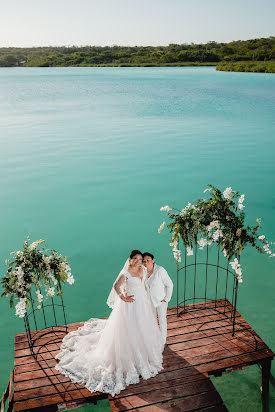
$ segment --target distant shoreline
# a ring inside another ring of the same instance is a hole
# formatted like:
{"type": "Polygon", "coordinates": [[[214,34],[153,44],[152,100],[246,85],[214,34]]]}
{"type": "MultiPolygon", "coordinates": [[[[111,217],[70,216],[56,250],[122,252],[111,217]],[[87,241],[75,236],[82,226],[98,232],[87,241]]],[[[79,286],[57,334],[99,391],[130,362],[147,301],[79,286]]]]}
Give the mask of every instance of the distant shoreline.
{"type": "MultiPolygon", "coordinates": [[[[110,64],[84,65],[84,64],[65,66],[66,65],[46,66],[9,66],[8,68],[15,68],[21,67],[28,68],[74,68],[85,67],[112,68],[116,67],[120,68],[127,67],[137,68],[172,67],[215,67],[217,71],[256,73],[268,73],[270,74],[275,73],[275,61],[264,61],[252,62],[243,61],[241,62],[218,62],[220,63],[212,62],[207,63],[195,62],[176,63],[164,64],[155,64],[151,63],[135,65],[133,64],[110,64]]],[[[7,68],[7,67],[0,67],[1,68],[7,68]]]]}
{"type": "Polygon", "coordinates": [[[265,72],[271,73],[275,72],[275,37],[270,37],[241,41],[235,41],[228,43],[218,43],[214,41],[203,44],[171,44],[167,46],[102,46],[80,46],[38,47],[22,48],[18,47],[0,48],[0,67],[177,67],[216,66],[216,70],[231,71],[242,71],[265,72]]]}

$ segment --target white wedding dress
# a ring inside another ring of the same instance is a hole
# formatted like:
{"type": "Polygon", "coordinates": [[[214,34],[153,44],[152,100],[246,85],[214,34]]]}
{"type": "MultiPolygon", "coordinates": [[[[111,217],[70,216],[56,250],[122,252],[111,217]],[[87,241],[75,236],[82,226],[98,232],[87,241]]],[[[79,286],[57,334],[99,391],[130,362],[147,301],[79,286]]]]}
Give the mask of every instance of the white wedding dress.
{"type": "Polygon", "coordinates": [[[61,345],[61,351],[54,357],[60,361],[55,368],[73,381],[83,385],[92,392],[97,391],[107,393],[113,396],[123,390],[127,385],[139,382],[140,378],[147,379],[157,374],[162,368],[162,356],[163,346],[160,332],[146,283],[147,279],[145,269],[143,269],[143,279],[132,276],[127,270],[120,276],[124,276],[122,288],[129,295],[134,295],[134,302],[125,302],[119,298],[116,299],[112,312],[107,320],[92,318],[85,322],[78,330],[70,332],[65,336],[61,345]]]}

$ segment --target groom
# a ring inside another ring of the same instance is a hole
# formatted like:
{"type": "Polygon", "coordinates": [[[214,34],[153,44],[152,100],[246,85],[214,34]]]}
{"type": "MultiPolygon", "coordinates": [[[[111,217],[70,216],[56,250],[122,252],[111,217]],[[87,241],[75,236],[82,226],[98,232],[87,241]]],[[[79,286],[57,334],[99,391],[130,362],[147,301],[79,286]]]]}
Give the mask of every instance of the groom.
{"type": "Polygon", "coordinates": [[[166,270],[162,267],[156,264],[154,258],[153,254],[146,252],[143,255],[143,264],[147,271],[148,282],[150,290],[151,298],[154,306],[155,306],[159,322],[160,329],[162,337],[162,342],[164,346],[166,342],[167,332],[167,307],[172,295],[173,288],[173,284],[166,270]]]}

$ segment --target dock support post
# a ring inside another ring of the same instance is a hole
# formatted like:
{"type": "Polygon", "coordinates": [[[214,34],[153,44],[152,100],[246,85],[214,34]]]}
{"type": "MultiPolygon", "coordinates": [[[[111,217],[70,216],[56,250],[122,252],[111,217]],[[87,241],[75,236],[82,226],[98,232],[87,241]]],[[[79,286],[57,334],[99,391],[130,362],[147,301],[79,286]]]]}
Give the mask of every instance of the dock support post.
{"type": "Polygon", "coordinates": [[[269,410],[269,384],[270,376],[271,364],[272,358],[268,358],[261,361],[260,364],[262,371],[262,385],[261,389],[262,393],[262,403],[263,409],[262,407],[263,412],[268,412],[269,410]]]}

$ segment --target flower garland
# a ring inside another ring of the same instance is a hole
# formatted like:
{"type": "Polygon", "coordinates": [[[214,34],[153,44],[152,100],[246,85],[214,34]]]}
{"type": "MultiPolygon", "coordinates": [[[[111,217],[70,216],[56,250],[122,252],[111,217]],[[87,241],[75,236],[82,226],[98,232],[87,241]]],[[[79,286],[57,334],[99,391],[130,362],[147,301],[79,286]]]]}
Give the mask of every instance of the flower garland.
{"type": "Polygon", "coordinates": [[[243,210],[244,206],[245,195],[233,190],[230,186],[222,192],[211,184],[203,191],[211,196],[209,199],[198,199],[195,204],[188,203],[186,207],[181,210],[174,209],[167,205],[159,209],[168,213],[168,218],[172,220],[168,225],[165,220],[158,229],[159,234],[166,225],[172,234],[170,241],[174,257],[180,264],[181,260],[181,251],[178,247],[180,237],[186,249],[189,257],[193,255],[193,245],[198,244],[201,251],[206,246],[215,243],[221,246],[225,257],[230,260],[235,256],[234,260],[229,262],[236,275],[239,282],[242,283],[242,271],[238,256],[240,256],[245,246],[249,244],[254,247],[261,253],[267,253],[272,259],[275,255],[270,249],[270,247],[264,235],[257,235],[258,229],[262,227],[260,218],[256,219],[257,224],[245,226],[244,222],[245,214],[243,210]]]}
{"type": "Polygon", "coordinates": [[[61,255],[55,250],[50,251],[42,248],[38,251],[38,246],[46,241],[41,239],[30,244],[29,236],[23,246],[23,251],[12,252],[11,255],[15,258],[6,261],[8,268],[6,275],[1,280],[1,284],[4,290],[1,296],[10,296],[10,307],[14,307],[14,299],[18,299],[16,306],[16,315],[21,318],[25,316],[27,310],[30,306],[31,297],[30,294],[31,286],[35,285],[37,289],[36,292],[37,308],[41,310],[41,304],[44,298],[40,291],[43,285],[46,294],[45,299],[54,297],[55,293],[59,296],[63,295],[62,286],[66,281],[72,285],[75,280],[71,273],[71,269],[66,258],[61,255]]]}

